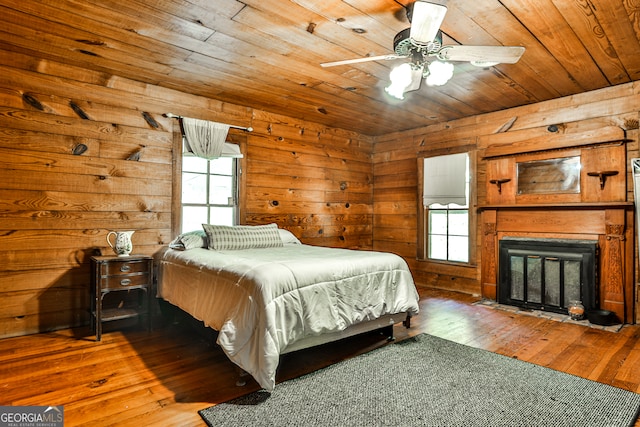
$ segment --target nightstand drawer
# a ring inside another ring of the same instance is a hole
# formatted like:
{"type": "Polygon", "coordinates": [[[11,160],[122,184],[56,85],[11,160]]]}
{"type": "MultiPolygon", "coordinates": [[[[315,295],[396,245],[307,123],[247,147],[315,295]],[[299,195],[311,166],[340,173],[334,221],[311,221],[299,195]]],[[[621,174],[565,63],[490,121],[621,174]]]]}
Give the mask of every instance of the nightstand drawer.
{"type": "Polygon", "coordinates": [[[100,276],[111,276],[138,273],[144,273],[148,272],[148,261],[144,260],[126,260],[116,260],[106,263],[102,263],[100,266],[100,276]]]}
{"type": "Polygon", "coordinates": [[[120,290],[137,287],[146,287],[150,285],[149,274],[146,272],[144,273],[127,274],[107,276],[100,279],[100,289],[105,290],[120,290]]]}

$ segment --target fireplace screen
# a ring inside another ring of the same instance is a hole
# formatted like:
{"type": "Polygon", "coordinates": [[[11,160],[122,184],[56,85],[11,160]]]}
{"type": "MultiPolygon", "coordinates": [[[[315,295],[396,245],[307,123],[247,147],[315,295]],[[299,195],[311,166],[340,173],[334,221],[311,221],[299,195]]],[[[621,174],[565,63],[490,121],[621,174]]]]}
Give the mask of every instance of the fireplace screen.
{"type": "Polygon", "coordinates": [[[581,301],[587,310],[597,308],[597,293],[596,260],[597,246],[596,241],[544,239],[502,239],[500,243],[498,301],[503,304],[550,311],[567,314],[567,308],[572,301],[581,301]]]}

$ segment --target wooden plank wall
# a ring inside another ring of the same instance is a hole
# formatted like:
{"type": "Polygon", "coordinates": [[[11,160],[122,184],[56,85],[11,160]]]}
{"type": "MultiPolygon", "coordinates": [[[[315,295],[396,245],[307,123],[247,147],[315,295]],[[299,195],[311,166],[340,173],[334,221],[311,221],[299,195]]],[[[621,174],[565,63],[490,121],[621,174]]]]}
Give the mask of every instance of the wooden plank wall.
{"type": "MultiPolygon", "coordinates": [[[[104,239],[109,230],[134,229],[134,251],[153,255],[173,238],[171,200],[176,177],[172,174],[172,131],[175,121],[161,116],[167,112],[255,128],[254,132],[244,135],[242,222],[253,224],[274,222],[292,231],[308,244],[391,251],[406,257],[419,283],[479,294],[480,248],[476,248],[474,265],[469,268],[416,261],[417,223],[417,155],[424,152],[444,153],[452,147],[473,146],[480,152],[499,136],[503,143],[506,133],[521,141],[523,133],[540,137],[547,134],[547,126],[556,124],[568,135],[605,126],[623,126],[631,142],[627,144],[627,158],[638,156],[638,129],[639,82],[523,107],[373,138],[294,119],[69,66],[0,49],[0,293],[0,337],[21,335],[87,323],[89,257],[97,252],[111,253],[104,239]]],[[[474,184],[480,205],[484,202],[484,165],[480,154],[474,184]]],[[[628,171],[628,199],[633,200],[633,189],[628,171]]]]}
{"type": "Polygon", "coordinates": [[[251,224],[275,222],[293,232],[304,243],[322,246],[368,249],[372,247],[373,186],[372,149],[371,138],[341,130],[331,129],[272,114],[256,111],[253,120],[254,131],[247,136],[245,198],[242,203],[244,222],[251,224]]]}
{"type": "Polygon", "coordinates": [[[417,191],[417,158],[420,153],[446,154],[450,150],[468,147],[477,152],[477,174],[472,179],[472,188],[476,190],[478,206],[485,204],[486,194],[485,179],[486,165],[482,157],[484,150],[491,144],[510,144],[528,141],[543,149],[549,149],[547,142],[551,139],[559,146],[571,146],[572,142],[590,134],[597,138],[598,130],[615,126],[625,130],[627,138],[627,200],[633,201],[633,184],[629,167],[630,159],[638,156],[638,123],[640,107],[640,83],[636,82],[564,98],[448,122],[376,138],[374,149],[374,249],[399,253],[407,259],[418,282],[438,287],[480,294],[481,226],[476,229],[476,245],[472,259],[476,261],[469,267],[417,261],[417,229],[419,202],[417,191]],[[547,128],[555,124],[559,130],[551,134],[547,128]]]}
{"type": "Polygon", "coordinates": [[[243,126],[253,126],[256,130],[246,138],[243,181],[246,206],[242,218],[248,223],[278,222],[300,236],[307,243],[335,246],[370,248],[372,244],[372,140],[341,131],[187,94],[0,49],[0,301],[0,338],[87,324],[89,300],[89,257],[97,253],[112,254],[105,237],[110,230],[133,230],[134,253],[154,254],[172,239],[172,188],[177,182],[172,170],[173,152],[172,134],[175,120],[161,116],[167,112],[243,126]]]}

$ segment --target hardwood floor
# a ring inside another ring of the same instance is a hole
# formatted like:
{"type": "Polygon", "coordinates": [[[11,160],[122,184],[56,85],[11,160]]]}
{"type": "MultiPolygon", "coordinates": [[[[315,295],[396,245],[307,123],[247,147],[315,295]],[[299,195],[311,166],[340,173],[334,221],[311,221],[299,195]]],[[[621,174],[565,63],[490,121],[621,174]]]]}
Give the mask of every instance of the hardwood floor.
{"type": "MultiPolygon", "coordinates": [[[[66,426],[205,426],[196,411],[258,389],[253,379],[244,387],[236,387],[237,371],[218,347],[212,344],[211,335],[182,321],[159,328],[150,333],[134,328],[104,333],[101,343],[94,342],[87,328],[0,340],[0,405],[64,405],[66,426]]],[[[395,331],[398,340],[424,332],[464,344],[503,354],[640,393],[640,326],[626,326],[616,333],[475,305],[477,298],[453,292],[421,288],[421,314],[415,317],[409,330],[396,326],[395,331]]],[[[278,377],[279,381],[305,373],[384,344],[376,334],[366,335],[283,356],[278,377]]]]}

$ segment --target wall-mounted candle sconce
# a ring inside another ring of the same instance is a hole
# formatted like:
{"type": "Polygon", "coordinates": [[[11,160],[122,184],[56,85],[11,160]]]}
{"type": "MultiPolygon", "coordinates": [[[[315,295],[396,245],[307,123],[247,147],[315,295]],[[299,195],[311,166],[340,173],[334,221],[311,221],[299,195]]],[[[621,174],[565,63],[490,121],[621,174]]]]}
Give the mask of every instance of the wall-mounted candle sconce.
{"type": "Polygon", "coordinates": [[[492,185],[493,184],[497,185],[498,193],[501,194],[501,190],[502,184],[503,184],[508,182],[512,180],[508,178],[505,178],[501,179],[493,179],[489,181],[492,185]]]}
{"type": "Polygon", "coordinates": [[[599,178],[601,191],[603,188],[604,190],[605,182],[607,177],[612,176],[618,175],[619,171],[597,171],[595,172],[588,172],[587,175],[590,176],[594,176],[599,178]]]}

